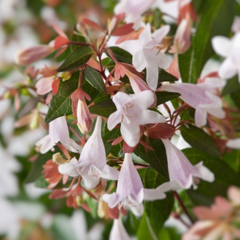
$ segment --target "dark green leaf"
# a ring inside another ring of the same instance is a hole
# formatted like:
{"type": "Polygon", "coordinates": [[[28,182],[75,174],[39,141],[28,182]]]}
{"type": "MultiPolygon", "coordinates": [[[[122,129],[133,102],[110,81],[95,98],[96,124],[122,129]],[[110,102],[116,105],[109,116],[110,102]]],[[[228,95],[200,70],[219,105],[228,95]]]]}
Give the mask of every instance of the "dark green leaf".
{"type": "Polygon", "coordinates": [[[149,229],[150,225],[149,220],[146,213],[142,216],[142,217],[138,227],[136,235],[137,235],[137,239],[140,240],[153,239],[152,235],[151,234],[151,230],[149,229]]]}
{"type": "Polygon", "coordinates": [[[162,69],[159,69],[158,80],[158,82],[171,81],[177,81],[178,79],[176,77],[162,69]]]}
{"type": "Polygon", "coordinates": [[[196,127],[192,125],[187,125],[187,127],[185,126],[180,127],[181,133],[186,142],[188,142],[192,147],[204,152],[210,155],[219,157],[222,155],[221,154],[216,144],[212,138],[200,128],[196,127]]]}
{"type": "Polygon", "coordinates": [[[105,101],[110,100],[110,95],[107,95],[99,93],[98,94],[94,99],[94,104],[95,104],[105,101]]]}
{"type": "Polygon", "coordinates": [[[44,175],[41,175],[34,183],[35,186],[39,188],[45,188],[46,189],[47,188],[49,184],[44,177],[44,175]]]}
{"type": "Polygon", "coordinates": [[[58,69],[59,72],[68,71],[75,69],[83,65],[90,59],[94,52],[91,47],[85,46],[81,46],[73,51],[66,59],[58,69]]]}
{"type": "Polygon", "coordinates": [[[84,70],[84,76],[87,81],[95,88],[100,92],[103,94],[106,94],[106,88],[102,78],[99,72],[97,71],[93,68],[88,66],[84,70]]]}
{"type": "Polygon", "coordinates": [[[181,94],[173,92],[156,92],[157,100],[157,105],[159,105],[164,103],[175,98],[179,97],[181,94]]]}
{"type": "Polygon", "coordinates": [[[221,94],[223,96],[228,95],[226,94],[232,93],[236,91],[240,90],[240,85],[238,80],[238,76],[236,76],[233,78],[228,80],[221,94]]]}
{"type": "Polygon", "coordinates": [[[223,160],[236,172],[239,172],[240,170],[240,151],[238,150],[232,150],[230,153],[226,152],[223,156],[223,160]]]}
{"type": "MultiPolygon", "coordinates": [[[[62,80],[60,83],[58,93],[52,97],[51,101],[49,105],[49,109],[44,122],[48,123],[57,118],[61,116],[68,115],[70,115],[72,112],[71,99],[70,95],[76,90],[78,86],[79,76],[79,72],[77,72],[73,74],[69,80],[63,82],[62,80]]],[[[81,86],[84,91],[93,99],[95,98],[98,93],[98,91],[90,85],[87,81],[83,81],[82,85],[81,86]]]]}
{"type": "Polygon", "coordinates": [[[203,67],[209,58],[213,56],[214,52],[211,44],[211,40],[214,36],[219,35],[227,36],[230,31],[234,16],[235,16],[235,6],[234,1],[224,0],[213,0],[209,1],[206,1],[203,6],[203,10],[201,11],[200,20],[195,36],[192,39],[192,47],[185,53],[178,58],[180,74],[183,82],[196,83],[201,73],[203,67]]]}
{"type": "Polygon", "coordinates": [[[230,94],[231,98],[239,110],[240,108],[240,90],[236,91],[230,94]]]}
{"type": "MultiPolygon", "coordinates": [[[[132,64],[132,55],[128,52],[123,49],[122,49],[118,47],[110,47],[109,49],[112,51],[117,60],[117,61],[127,63],[132,64]]],[[[106,53],[110,58],[110,56],[106,51],[106,53]]]]}
{"type": "Polygon", "coordinates": [[[52,159],[53,152],[48,152],[44,154],[39,154],[37,158],[32,164],[31,169],[27,176],[25,180],[25,183],[29,183],[33,182],[38,179],[41,175],[43,170],[43,166],[48,160],[52,159]]]}
{"type": "Polygon", "coordinates": [[[149,163],[155,170],[159,172],[160,176],[161,175],[167,180],[169,179],[168,172],[167,159],[166,155],[165,148],[161,140],[157,140],[150,138],[148,142],[148,144],[156,151],[147,150],[147,152],[145,151],[145,147],[140,144],[138,146],[135,151],[135,154],[145,161],[149,163]]]}
{"type": "Polygon", "coordinates": [[[189,196],[196,205],[211,205],[213,202],[215,197],[219,195],[226,196],[227,189],[231,185],[240,186],[240,180],[239,175],[232,170],[227,164],[220,159],[207,154],[195,149],[190,148],[188,149],[184,149],[183,152],[185,155],[194,165],[203,160],[204,167],[205,165],[209,170],[213,172],[215,176],[215,182],[211,183],[201,180],[200,184],[198,185],[198,189],[194,190],[188,190],[187,192],[189,196]]]}
{"type": "Polygon", "coordinates": [[[109,117],[109,115],[116,111],[116,109],[115,105],[111,99],[106,101],[100,102],[90,107],[89,109],[91,113],[99,115],[105,117],[109,117]]]}
{"type": "MultiPolygon", "coordinates": [[[[168,218],[172,210],[174,202],[173,192],[168,192],[166,198],[161,200],[151,201],[146,201],[145,204],[145,210],[150,223],[151,227],[156,235],[158,236],[161,227],[168,218]]],[[[166,179],[156,171],[151,168],[147,168],[143,170],[140,173],[143,180],[143,183],[145,188],[156,188],[165,182],[166,182],[166,179]]]]}

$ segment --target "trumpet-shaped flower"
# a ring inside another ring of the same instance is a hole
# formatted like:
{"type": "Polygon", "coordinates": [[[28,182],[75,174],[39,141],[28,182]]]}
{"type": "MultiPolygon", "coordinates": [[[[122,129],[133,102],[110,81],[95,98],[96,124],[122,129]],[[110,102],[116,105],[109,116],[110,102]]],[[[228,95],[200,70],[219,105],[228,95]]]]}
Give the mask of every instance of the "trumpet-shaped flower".
{"type": "Polygon", "coordinates": [[[130,238],[123,225],[121,219],[114,219],[113,225],[110,233],[110,237],[109,240],[130,240],[130,238]]]}
{"type": "Polygon", "coordinates": [[[217,36],[212,39],[212,45],[215,52],[221,56],[226,58],[222,64],[219,70],[219,75],[220,77],[228,79],[232,77],[237,74],[238,74],[239,78],[239,83],[240,81],[240,54],[239,56],[240,48],[240,32],[238,32],[233,36],[232,40],[222,36],[217,36]]]}
{"type": "Polygon", "coordinates": [[[230,148],[236,149],[240,149],[240,138],[238,138],[234,139],[228,140],[226,146],[230,148]]]}
{"type": "Polygon", "coordinates": [[[102,120],[101,117],[98,117],[96,123],[95,129],[94,129],[93,133],[84,146],[81,153],[79,161],[75,157],[68,163],[61,164],[58,169],[61,174],[65,174],[74,177],[81,175],[84,181],[86,188],[91,189],[95,188],[99,182],[101,178],[113,180],[117,180],[119,173],[115,168],[109,167],[106,163],[106,155],[105,150],[101,136],[101,124],[102,120]]]}
{"type": "Polygon", "coordinates": [[[182,188],[187,189],[191,187],[192,184],[195,188],[196,187],[194,183],[194,177],[200,178],[204,180],[209,182],[213,182],[214,180],[214,175],[210,170],[203,166],[201,162],[193,166],[181,151],[176,147],[168,140],[162,140],[166,150],[166,153],[168,161],[168,168],[170,181],[174,184],[172,186],[174,190],[180,189],[182,188]]]}
{"type": "Polygon", "coordinates": [[[119,123],[121,122],[121,132],[122,136],[125,141],[130,147],[134,147],[138,144],[140,136],[140,125],[148,124],[152,124],[161,122],[165,122],[165,118],[156,112],[146,109],[153,104],[154,100],[154,94],[149,90],[145,91],[132,95],[128,95],[122,92],[118,92],[113,98],[113,101],[117,107],[117,111],[111,114],[108,120],[108,129],[111,130],[119,123]]]}
{"type": "Polygon", "coordinates": [[[148,23],[146,27],[137,40],[131,40],[123,42],[119,46],[129,52],[133,55],[133,65],[136,69],[136,70],[140,72],[146,68],[147,72],[146,80],[150,88],[154,90],[157,88],[158,78],[158,68],[167,69],[170,64],[170,60],[161,50],[165,48],[165,47],[161,45],[162,39],[166,36],[170,29],[169,25],[164,26],[157,30],[151,35],[151,28],[148,23]]]}
{"type": "Polygon", "coordinates": [[[40,151],[42,153],[46,153],[56,145],[56,143],[60,142],[70,151],[74,152],[78,152],[80,151],[80,147],[74,140],[70,139],[66,120],[65,115],[54,120],[49,123],[49,133],[48,135],[44,137],[36,143],[36,146],[41,146],[40,151]]]}
{"type": "Polygon", "coordinates": [[[177,92],[181,94],[180,98],[184,101],[191,106],[196,109],[195,116],[195,121],[196,125],[200,127],[205,125],[207,120],[207,113],[208,113],[218,118],[225,118],[225,113],[222,108],[222,100],[217,96],[215,94],[216,89],[224,86],[224,81],[220,79],[216,78],[206,78],[205,82],[195,85],[194,84],[182,83],[166,84],[161,87],[161,89],[171,92],[177,92]]]}
{"type": "Polygon", "coordinates": [[[141,15],[149,9],[153,4],[156,0],[147,0],[149,1],[141,0],[121,0],[116,6],[114,10],[115,13],[118,14],[125,13],[125,21],[128,23],[134,23],[134,28],[136,29],[140,27],[141,23],[141,15]]]}
{"type": "Polygon", "coordinates": [[[125,155],[123,164],[119,176],[116,193],[108,194],[104,194],[102,198],[106,202],[107,202],[110,208],[113,208],[119,204],[124,206],[124,208],[128,208],[137,216],[141,216],[143,213],[143,200],[151,200],[162,199],[166,197],[165,193],[169,188],[169,183],[165,183],[155,189],[144,189],[141,179],[132,161],[131,154],[127,153],[125,155]]]}

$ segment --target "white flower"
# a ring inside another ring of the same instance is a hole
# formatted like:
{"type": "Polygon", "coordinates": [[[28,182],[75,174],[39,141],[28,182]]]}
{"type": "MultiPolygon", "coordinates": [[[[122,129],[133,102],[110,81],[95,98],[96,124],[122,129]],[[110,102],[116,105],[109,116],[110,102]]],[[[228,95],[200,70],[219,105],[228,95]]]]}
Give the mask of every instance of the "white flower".
{"type": "Polygon", "coordinates": [[[166,197],[164,192],[168,190],[169,183],[163,184],[156,189],[144,189],[141,179],[132,161],[131,154],[127,153],[126,152],[125,156],[121,171],[120,172],[116,193],[108,194],[104,194],[102,198],[105,202],[107,202],[110,208],[113,208],[119,204],[123,204],[124,208],[128,208],[137,216],[141,216],[143,213],[143,200],[151,200],[162,199],[166,197]]]}
{"type": "Polygon", "coordinates": [[[215,52],[221,56],[226,58],[222,64],[219,70],[219,77],[228,79],[232,77],[237,74],[239,75],[239,83],[240,81],[240,32],[238,32],[233,36],[232,40],[222,36],[217,36],[212,39],[212,45],[215,52]]]}
{"type": "Polygon", "coordinates": [[[81,175],[84,181],[86,188],[91,189],[95,188],[99,182],[101,178],[113,180],[117,180],[119,173],[115,168],[109,167],[106,163],[106,155],[105,150],[101,136],[101,124],[102,120],[101,117],[98,117],[96,123],[95,128],[93,133],[84,146],[81,153],[79,161],[74,157],[70,162],[59,165],[58,169],[61,174],[65,174],[74,177],[81,175]]]}
{"type": "Polygon", "coordinates": [[[224,81],[220,79],[216,78],[206,78],[205,82],[196,85],[194,84],[184,83],[164,84],[160,89],[172,92],[177,92],[181,94],[180,98],[184,101],[191,106],[196,109],[195,116],[195,121],[196,125],[200,127],[205,125],[207,120],[207,113],[208,113],[218,118],[225,118],[225,113],[222,108],[222,102],[221,98],[215,95],[215,91],[219,88],[224,86],[224,81]]]}
{"type": "Polygon", "coordinates": [[[162,68],[164,69],[168,68],[170,64],[170,60],[165,54],[161,52],[162,47],[161,42],[165,36],[166,36],[170,29],[168,25],[162,27],[151,34],[151,28],[150,24],[147,24],[146,27],[137,40],[131,40],[123,42],[118,46],[129,52],[133,55],[133,65],[136,69],[136,70],[140,72],[146,68],[147,72],[146,80],[150,88],[154,90],[157,88],[158,78],[158,68],[162,68]]]}
{"type": "Polygon", "coordinates": [[[121,220],[119,219],[114,219],[113,225],[111,230],[109,240],[130,240],[130,238],[123,225],[121,220]]]}
{"type": "Polygon", "coordinates": [[[120,1],[116,6],[114,10],[115,13],[118,14],[125,13],[125,21],[128,23],[134,23],[134,28],[137,29],[140,27],[142,21],[141,20],[141,15],[149,9],[156,0],[146,0],[148,1],[142,0],[120,0],[120,1]]]}
{"type": "Polygon", "coordinates": [[[226,146],[230,148],[236,149],[240,149],[240,138],[235,138],[237,139],[228,140],[226,146]]]}
{"type": "Polygon", "coordinates": [[[117,111],[113,113],[109,116],[108,123],[108,129],[111,130],[119,123],[121,122],[121,132],[122,136],[125,141],[130,147],[134,147],[138,144],[140,136],[140,125],[148,124],[152,124],[156,123],[165,122],[165,118],[156,112],[147,109],[153,104],[154,100],[154,94],[149,90],[135,94],[129,95],[122,92],[118,92],[117,94],[113,96],[113,101],[117,107],[117,111]]]}
{"type": "Polygon", "coordinates": [[[40,151],[42,153],[46,153],[56,145],[56,143],[60,142],[70,151],[74,152],[78,152],[80,151],[80,147],[74,140],[70,139],[67,124],[65,117],[65,115],[54,120],[49,123],[49,135],[46,136],[40,140],[36,143],[36,146],[41,146],[40,151]]]}
{"type": "Polygon", "coordinates": [[[214,180],[214,174],[208,169],[204,166],[203,167],[202,162],[201,162],[193,166],[181,151],[176,147],[168,140],[162,140],[163,143],[165,147],[168,163],[168,168],[170,181],[173,185],[172,186],[173,190],[177,190],[182,188],[187,189],[191,187],[192,184],[195,188],[196,187],[194,183],[194,177],[200,178],[204,180],[209,182],[213,182],[214,180]]]}

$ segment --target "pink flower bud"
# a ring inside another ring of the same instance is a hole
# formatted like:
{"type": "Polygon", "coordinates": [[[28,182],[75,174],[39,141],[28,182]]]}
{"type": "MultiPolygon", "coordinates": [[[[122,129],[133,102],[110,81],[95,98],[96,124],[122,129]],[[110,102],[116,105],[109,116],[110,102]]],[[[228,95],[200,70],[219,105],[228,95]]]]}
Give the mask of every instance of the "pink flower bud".
{"type": "Polygon", "coordinates": [[[92,121],[90,113],[87,105],[85,101],[78,100],[77,111],[77,124],[78,126],[80,131],[84,134],[88,133],[92,128],[92,121]]]}
{"type": "Polygon", "coordinates": [[[177,30],[174,41],[174,44],[176,51],[177,52],[181,54],[187,51],[191,45],[191,20],[189,19],[183,19],[180,24],[177,30]]]}
{"type": "Polygon", "coordinates": [[[18,52],[15,58],[15,62],[20,65],[28,65],[43,58],[44,58],[50,54],[54,51],[54,48],[52,46],[46,45],[37,45],[39,46],[34,46],[30,48],[18,52]]]}

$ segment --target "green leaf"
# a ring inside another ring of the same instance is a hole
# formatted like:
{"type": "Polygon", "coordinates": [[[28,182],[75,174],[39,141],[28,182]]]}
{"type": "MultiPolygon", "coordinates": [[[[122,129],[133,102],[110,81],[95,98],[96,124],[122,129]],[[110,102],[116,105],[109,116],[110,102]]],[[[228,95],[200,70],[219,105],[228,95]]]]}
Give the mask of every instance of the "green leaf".
{"type": "Polygon", "coordinates": [[[84,70],[84,76],[87,81],[95,88],[100,92],[103,94],[106,94],[106,88],[102,78],[99,72],[97,71],[93,68],[88,66],[84,70]]]}
{"type": "MultiPolygon", "coordinates": [[[[110,47],[109,49],[112,51],[117,60],[117,61],[126,63],[131,64],[132,64],[132,55],[128,52],[123,49],[122,49],[118,47],[110,47]]],[[[110,58],[110,56],[106,51],[106,53],[110,58]]]]}
{"type": "Polygon", "coordinates": [[[46,189],[47,188],[49,184],[44,177],[44,175],[41,175],[34,183],[35,186],[39,188],[43,188],[46,189]]]}
{"type": "Polygon", "coordinates": [[[66,59],[58,69],[59,72],[68,71],[75,69],[85,64],[91,57],[94,53],[94,52],[91,47],[85,46],[81,46],[73,51],[66,59]]]}
{"type": "Polygon", "coordinates": [[[112,100],[111,99],[106,101],[100,102],[90,107],[89,108],[90,112],[94,114],[98,114],[97,115],[105,117],[109,117],[109,115],[116,111],[116,107],[112,100]]]}
{"type": "MultiPolygon", "coordinates": [[[[72,114],[71,97],[70,97],[72,93],[76,90],[78,86],[79,76],[79,72],[75,72],[68,81],[61,81],[59,87],[58,93],[55,95],[53,95],[51,101],[49,105],[49,109],[44,122],[48,123],[57,118],[61,116],[68,115],[72,114]]],[[[95,88],[90,85],[87,81],[83,81],[81,86],[84,91],[89,94],[89,96],[93,99],[97,96],[98,92],[95,88]]]]}
{"type": "Polygon", "coordinates": [[[218,158],[217,158],[195,149],[189,148],[182,151],[185,155],[194,165],[203,160],[204,167],[205,165],[209,170],[213,172],[215,176],[215,179],[213,183],[211,183],[201,180],[200,184],[198,185],[198,189],[194,190],[187,190],[187,192],[192,201],[197,205],[210,205],[214,202],[214,198],[219,195],[222,196],[226,196],[227,190],[230,185],[240,186],[240,180],[239,175],[232,170],[225,162],[218,158]]]}
{"type": "Polygon", "coordinates": [[[225,153],[223,156],[223,160],[236,172],[239,172],[240,170],[240,151],[238,150],[232,150],[230,153],[226,152],[225,153]]]}
{"type": "Polygon", "coordinates": [[[146,162],[147,162],[163,177],[167,180],[169,179],[168,172],[167,160],[165,148],[161,140],[157,140],[150,138],[148,142],[148,144],[156,151],[152,151],[148,149],[146,153],[145,148],[145,147],[140,144],[138,146],[135,150],[135,154],[145,161],[146,162]]]}
{"type": "Polygon", "coordinates": [[[201,73],[203,67],[209,58],[213,56],[214,52],[211,44],[211,40],[214,36],[218,35],[227,36],[230,31],[234,16],[235,16],[235,6],[234,1],[224,0],[211,0],[204,3],[202,10],[200,14],[200,22],[197,28],[196,34],[192,39],[192,46],[187,52],[183,54],[178,56],[180,74],[183,82],[196,83],[201,73]]]}
{"type": "Polygon", "coordinates": [[[158,82],[171,81],[169,82],[173,81],[177,81],[179,79],[177,78],[171,74],[162,69],[159,68],[158,81],[158,82]]]}
{"type": "Polygon", "coordinates": [[[231,98],[239,110],[240,108],[240,90],[236,91],[230,94],[231,98]]]}
{"type": "Polygon", "coordinates": [[[173,92],[156,92],[157,100],[157,105],[159,105],[164,103],[175,98],[179,97],[181,94],[173,92]]]}
{"type": "Polygon", "coordinates": [[[200,128],[196,127],[192,125],[187,125],[187,127],[185,126],[183,126],[180,128],[182,136],[183,136],[184,140],[192,146],[192,147],[204,152],[210,155],[219,157],[222,155],[221,154],[216,144],[212,138],[200,128]]]}
{"type": "Polygon", "coordinates": [[[39,154],[36,160],[32,163],[30,171],[27,176],[25,180],[25,183],[29,183],[33,182],[39,178],[40,177],[41,177],[43,169],[43,165],[49,160],[52,159],[52,155],[55,153],[50,151],[44,154],[39,154]]]}
{"type": "Polygon", "coordinates": [[[151,230],[149,230],[149,227],[151,227],[149,221],[148,217],[147,216],[145,212],[144,215],[143,215],[139,224],[139,227],[138,227],[136,235],[137,235],[137,239],[140,240],[153,239],[153,236],[151,234],[151,230]]]}
{"type": "MultiPolygon", "coordinates": [[[[174,200],[173,192],[168,192],[166,198],[161,200],[150,201],[146,201],[144,205],[145,205],[145,210],[150,223],[152,229],[157,236],[158,236],[160,228],[161,228],[164,223],[168,218],[173,208],[174,200]]],[[[147,168],[141,171],[141,176],[143,180],[144,187],[149,189],[150,188],[156,188],[165,182],[166,182],[166,179],[162,176],[155,170],[151,168],[147,168]]]]}
{"type": "Polygon", "coordinates": [[[235,76],[234,78],[227,80],[227,82],[225,86],[222,91],[221,95],[224,96],[226,95],[234,92],[240,90],[240,85],[238,80],[238,76],[235,76]]]}

